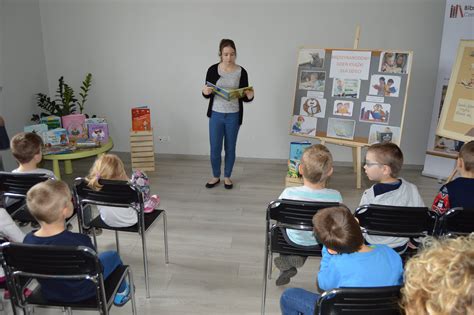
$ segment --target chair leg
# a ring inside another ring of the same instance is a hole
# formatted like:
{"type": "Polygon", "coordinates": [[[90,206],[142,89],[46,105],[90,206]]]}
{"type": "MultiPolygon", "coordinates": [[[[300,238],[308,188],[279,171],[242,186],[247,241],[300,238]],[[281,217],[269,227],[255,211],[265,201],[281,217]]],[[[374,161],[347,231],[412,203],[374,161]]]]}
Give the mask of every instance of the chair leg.
{"type": "Polygon", "coordinates": [[[97,251],[98,246],[97,245],[97,241],[95,229],[94,227],[90,228],[92,229],[93,239],[94,245],[97,251]]]}
{"type": "Polygon", "coordinates": [[[128,270],[128,274],[130,290],[132,307],[132,314],[135,315],[137,314],[136,306],[135,293],[135,287],[132,272],[129,268],[128,270]]]}
{"type": "Polygon", "coordinates": [[[265,247],[263,273],[262,293],[261,310],[261,315],[264,315],[265,313],[266,294],[267,282],[267,276],[269,263],[268,262],[269,256],[268,237],[268,233],[266,237],[265,247]]]}
{"type": "Polygon", "coordinates": [[[120,252],[119,239],[118,232],[119,231],[115,230],[116,246],[118,255],[120,256],[120,252]]]}
{"type": "Polygon", "coordinates": [[[268,279],[271,280],[272,276],[272,272],[273,266],[272,268],[273,260],[273,252],[270,252],[270,258],[268,262],[268,279]]]}
{"type": "Polygon", "coordinates": [[[147,252],[145,234],[143,230],[141,234],[142,242],[143,257],[144,267],[145,278],[146,290],[146,298],[150,298],[150,294],[149,281],[148,267],[147,252]]]}
{"type": "Polygon", "coordinates": [[[167,216],[165,211],[163,211],[163,215],[164,235],[165,256],[165,263],[168,264],[169,264],[168,247],[167,229],[167,216]]]}

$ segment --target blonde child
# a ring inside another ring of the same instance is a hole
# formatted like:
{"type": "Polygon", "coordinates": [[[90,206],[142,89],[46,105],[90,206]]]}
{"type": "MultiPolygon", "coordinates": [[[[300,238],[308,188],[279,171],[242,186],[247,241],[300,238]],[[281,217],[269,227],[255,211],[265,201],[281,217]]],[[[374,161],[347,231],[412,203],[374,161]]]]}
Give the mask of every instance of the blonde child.
{"type": "MultiPolygon", "coordinates": [[[[326,188],[327,182],[333,171],[333,160],[330,151],[323,145],[318,145],[309,146],[304,152],[299,167],[299,171],[303,178],[304,186],[286,188],[279,197],[279,199],[285,199],[305,201],[336,202],[342,202],[342,196],[338,191],[326,188]]],[[[276,281],[277,286],[288,284],[291,278],[297,274],[297,268],[302,267],[308,257],[291,255],[282,255],[274,259],[275,266],[280,270],[280,274],[276,281]]],[[[289,229],[285,230],[290,241],[300,246],[315,246],[319,244],[314,237],[312,231],[304,231],[289,229]]]]}
{"type": "MultiPolygon", "coordinates": [[[[89,187],[98,191],[103,187],[99,182],[101,179],[110,180],[115,180],[130,181],[125,171],[124,165],[120,158],[114,154],[104,154],[97,158],[89,172],[89,174],[86,178],[89,187]]],[[[137,214],[135,210],[131,208],[124,208],[105,206],[97,206],[102,220],[108,225],[114,227],[126,227],[134,225],[137,223],[137,214]]],[[[155,195],[149,196],[148,178],[141,172],[136,172],[132,178],[132,181],[144,192],[145,212],[152,212],[159,202],[159,197],[155,195]]]]}

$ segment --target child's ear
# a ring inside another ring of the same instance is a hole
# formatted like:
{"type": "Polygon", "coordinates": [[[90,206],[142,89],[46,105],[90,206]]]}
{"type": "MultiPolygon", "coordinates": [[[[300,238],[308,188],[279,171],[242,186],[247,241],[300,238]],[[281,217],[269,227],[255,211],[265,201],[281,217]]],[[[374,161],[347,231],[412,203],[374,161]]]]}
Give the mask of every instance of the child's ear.
{"type": "Polygon", "coordinates": [[[333,173],[334,170],[332,166],[328,172],[327,177],[331,177],[333,173]]]}
{"type": "Polygon", "coordinates": [[[456,162],[456,168],[459,170],[463,170],[464,168],[464,162],[462,158],[458,158],[456,162]]]}
{"type": "Polygon", "coordinates": [[[328,253],[332,255],[334,255],[338,254],[338,252],[331,249],[327,248],[328,253]]]}
{"type": "Polygon", "coordinates": [[[298,170],[299,174],[304,175],[303,172],[303,168],[301,162],[298,166],[298,170]]]}

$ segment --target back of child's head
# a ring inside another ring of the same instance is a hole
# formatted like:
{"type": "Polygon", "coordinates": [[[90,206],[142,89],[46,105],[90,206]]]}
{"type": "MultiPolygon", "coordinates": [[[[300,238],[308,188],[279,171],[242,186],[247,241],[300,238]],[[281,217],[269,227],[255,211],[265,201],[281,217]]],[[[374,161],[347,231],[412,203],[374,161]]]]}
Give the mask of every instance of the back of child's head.
{"type": "Polygon", "coordinates": [[[357,221],[349,209],[344,206],[338,206],[336,207],[331,207],[320,210],[314,215],[313,220],[314,232],[318,240],[329,249],[336,251],[338,253],[351,253],[356,252],[361,248],[364,243],[364,241],[360,227],[357,221]]]}
{"type": "Polygon", "coordinates": [[[474,170],[474,141],[472,141],[465,143],[461,148],[459,154],[459,158],[463,160],[464,164],[464,169],[469,172],[474,170]]]}
{"type": "Polygon", "coordinates": [[[319,183],[326,182],[330,174],[330,172],[333,166],[333,161],[332,156],[329,150],[325,146],[320,144],[316,144],[306,148],[302,156],[301,165],[303,173],[303,177],[310,182],[314,184],[319,183]]]}
{"type": "Polygon", "coordinates": [[[103,154],[95,160],[95,161],[89,172],[88,176],[86,178],[89,187],[96,190],[100,190],[103,186],[99,182],[100,179],[117,180],[126,180],[127,178],[124,165],[120,158],[114,154],[103,154]]]}
{"type": "Polygon", "coordinates": [[[33,159],[35,155],[41,153],[41,149],[43,145],[43,141],[41,137],[35,133],[26,132],[22,132],[15,135],[11,140],[11,145],[10,143],[12,153],[16,160],[21,164],[29,163],[33,159]]]}
{"type": "Polygon", "coordinates": [[[407,315],[420,315],[439,314],[462,315],[474,314],[472,306],[474,289],[474,232],[469,235],[450,239],[437,240],[432,238],[424,241],[425,247],[414,256],[407,261],[404,274],[405,282],[402,292],[402,305],[407,315]]]}
{"type": "Polygon", "coordinates": [[[379,143],[371,145],[367,150],[375,155],[376,162],[380,163],[380,164],[389,166],[391,170],[390,176],[393,178],[397,178],[402,167],[403,163],[403,154],[400,148],[394,143],[389,142],[387,143],[379,143]]]}
{"type": "Polygon", "coordinates": [[[61,218],[61,211],[67,207],[72,208],[71,198],[71,193],[68,186],[65,182],[57,180],[50,180],[52,179],[34,185],[27,193],[27,206],[31,214],[40,222],[50,224],[57,221],[61,218]]]}

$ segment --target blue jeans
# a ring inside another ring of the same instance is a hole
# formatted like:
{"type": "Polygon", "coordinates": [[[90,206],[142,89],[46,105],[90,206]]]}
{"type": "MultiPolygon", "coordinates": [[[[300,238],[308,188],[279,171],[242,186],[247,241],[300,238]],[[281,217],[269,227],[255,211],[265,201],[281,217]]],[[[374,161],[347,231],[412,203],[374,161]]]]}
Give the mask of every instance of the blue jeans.
{"type": "Polygon", "coordinates": [[[319,295],[300,288],[289,288],[284,291],[281,296],[280,301],[280,306],[282,315],[297,315],[301,314],[306,315],[313,315],[315,311],[316,304],[320,296],[319,295]]]}
{"type": "MultiPolygon", "coordinates": [[[[104,280],[108,278],[115,269],[123,264],[120,257],[116,251],[108,251],[101,253],[98,255],[100,261],[103,266],[103,270],[104,280]]],[[[118,290],[118,292],[123,292],[125,289],[127,285],[125,279],[121,284],[118,290]]]]}
{"type": "Polygon", "coordinates": [[[238,132],[240,127],[239,122],[239,112],[233,113],[221,113],[213,111],[209,121],[209,132],[210,146],[211,164],[214,177],[219,178],[221,174],[221,161],[222,145],[224,141],[225,156],[224,177],[231,177],[236,155],[236,145],[238,132]]]}

